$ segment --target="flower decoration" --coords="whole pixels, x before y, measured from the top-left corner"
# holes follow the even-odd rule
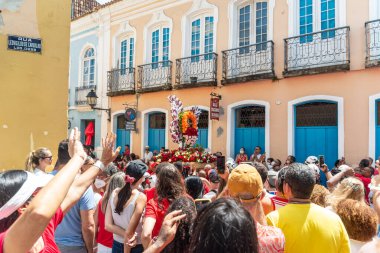
[[[181,126],[182,134],[190,136],[194,136],[197,135],[197,126],[198,124],[196,115],[191,111],[185,111],[182,116],[181,123],[182,123]],[[193,130],[190,130],[191,129]]]
[[[198,122],[201,111],[198,107],[194,106],[191,110],[185,111],[183,109],[183,103],[174,95],[170,95],[168,99],[171,105],[171,112],[172,120],[170,124],[170,131],[173,142],[181,145],[181,147],[189,146],[193,146],[196,142],[198,138]]]
[[[213,163],[216,161],[216,157],[213,155],[203,150],[205,149],[199,147],[195,148],[191,148],[171,150],[171,151],[161,153],[156,156],[152,157],[155,162],[174,162],[179,161],[186,162],[207,163]]]

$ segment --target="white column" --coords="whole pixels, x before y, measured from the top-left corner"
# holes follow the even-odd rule
[[[98,42],[98,98],[98,106],[102,108],[110,108],[109,98],[107,96],[107,73],[110,69],[110,60],[109,56],[110,52],[110,14],[108,9],[105,9],[105,11],[99,13],[99,19]],[[107,131],[108,119],[108,115],[106,111],[100,111],[101,115],[101,138],[105,138]],[[100,157],[102,150],[101,145],[100,147],[97,147],[97,153]]]

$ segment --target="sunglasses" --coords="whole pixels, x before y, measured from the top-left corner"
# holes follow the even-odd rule
[[[52,156],[48,156],[50,157],[44,157],[41,159],[47,159],[52,160]]]

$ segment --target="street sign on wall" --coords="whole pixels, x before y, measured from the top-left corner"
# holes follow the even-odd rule
[[[42,51],[42,39],[24,37],[20,36],[10,35],[8,37],[8,50],[20,51],[24,52],[41,53]]]
[[[210,119],[213,120],[219,120],[220,112],[219,102],[219,98],[217,97],[212,97],[210,101]]]
[[[134,131],[136,131],[136,122],[132,121],[134,122],[130,121],[126,121],[125,124],[125,130]]]

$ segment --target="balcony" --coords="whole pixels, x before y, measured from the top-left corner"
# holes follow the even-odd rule
[[[96,91],[96,85],[90,85],[88,86],[76,87],[75,90],[76,97],[75,98],[75,105],[87,105],[87,99],[86,97],[88,93],[92,90]]]
[[[135,68],[127,68],[123,69],[114,69],[108,72],[107,79],[108,77],[108,91],[107,95],[112,97],[113,96],[123,95],[128,94],[134,94],[135,92]]]
[[[366,67],[371,67],[380,66],[380,20],[373,20],[375,21],[370,21],[365,23],[366,35]]]
[[[137,91],[141,93],[147,92],[151,92],[165,90],[170,90],[172,87],[172,61],[161,61],[163,62],[151,63],[147,64],[138,66],[138,82]]]
[[[209,53],[207,54],[197,55],[176,60],[176,88],[186,88],[206,86],[217,86],[217,53]]]
[[[284,76],[286,77],[331,72],[349,70],[350,66],[350,60],[349,27],[344,27],[340,28],[336,28],[289,38],[285,38],[285,67]]]
[[[274,45],[273,41],[266,41],[268,42],[259,43],[251,45],[228,50],[222,51],[223,59],[223,75],[222,84],[228,84],[232,83],[245,82],[253,80],[261,79],[274,78]]]

